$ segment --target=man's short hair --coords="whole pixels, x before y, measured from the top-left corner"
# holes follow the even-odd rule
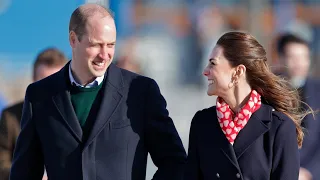
[[[86,25],[88,18],[96,14],[100,14],[103,18],[103,16],[108,16],[114,19],[114,18],[113,14],[111,10],[99,4],[87,4],[83,5],[74,10],[71,16],[69,24],[69,33],[72,31],[74,31],[78,38],[80,42],[82,38],[87,32],[86,31]]]
[[[293,43],[302,44],[307,46],[308,47],[309,47],[309,43],[305,40],[301,38],[300,37],[290,33],[287,33],[282,35],[278,38],[277,45],[277,51],[279,55],[285,55],[285,48],[288,44]]]
[[[36,75],[36,70],[39,66],[44,65],[48,67],[56,67],[65,65],[67,62],[68,61],[64,54],[56,48],[47,48],[39,53],[34,63],[33,70],[33,75],[34,79]]]

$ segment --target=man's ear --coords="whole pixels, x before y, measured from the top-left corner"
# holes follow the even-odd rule
[[[74,31],[70,31],[69,34],[69,42],[71,47],[74,48],[76,43],[77,40],[78,42],[78,39],[75,32]]]

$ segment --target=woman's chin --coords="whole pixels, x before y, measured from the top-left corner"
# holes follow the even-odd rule
[[[208,90],[207,93],[208,96],[214,96],[217,95],[213,92]]]

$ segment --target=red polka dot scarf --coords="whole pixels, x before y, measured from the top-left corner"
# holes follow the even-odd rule
[[[259,94],[254,90],[252,90],[251,93],[249,101],[240,110],[238,114],[233,114],[233,113],[229,106],[223,99],[219,97],[217,98],[216,107],[217,115],[220,126],[221,127],[223,132],[226,136],[226,137],[232,145],[241,129],[245,126],[253,113],[260,108],[261,104],[261,95]]]

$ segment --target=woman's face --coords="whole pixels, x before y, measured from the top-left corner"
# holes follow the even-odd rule
[[[208,78],[208,87],[207,94],[210,96],[214,95],[218,96],[223,97],[230,92],[231,88],[230,87],[230,83],[232,83],[232,78],[234,74],[235,70],[235,68],[231,66],[230,62],[224,57],[222,47],[218,46],[215,46],[210,55],[208,64],[205,68],[202,74]]]

